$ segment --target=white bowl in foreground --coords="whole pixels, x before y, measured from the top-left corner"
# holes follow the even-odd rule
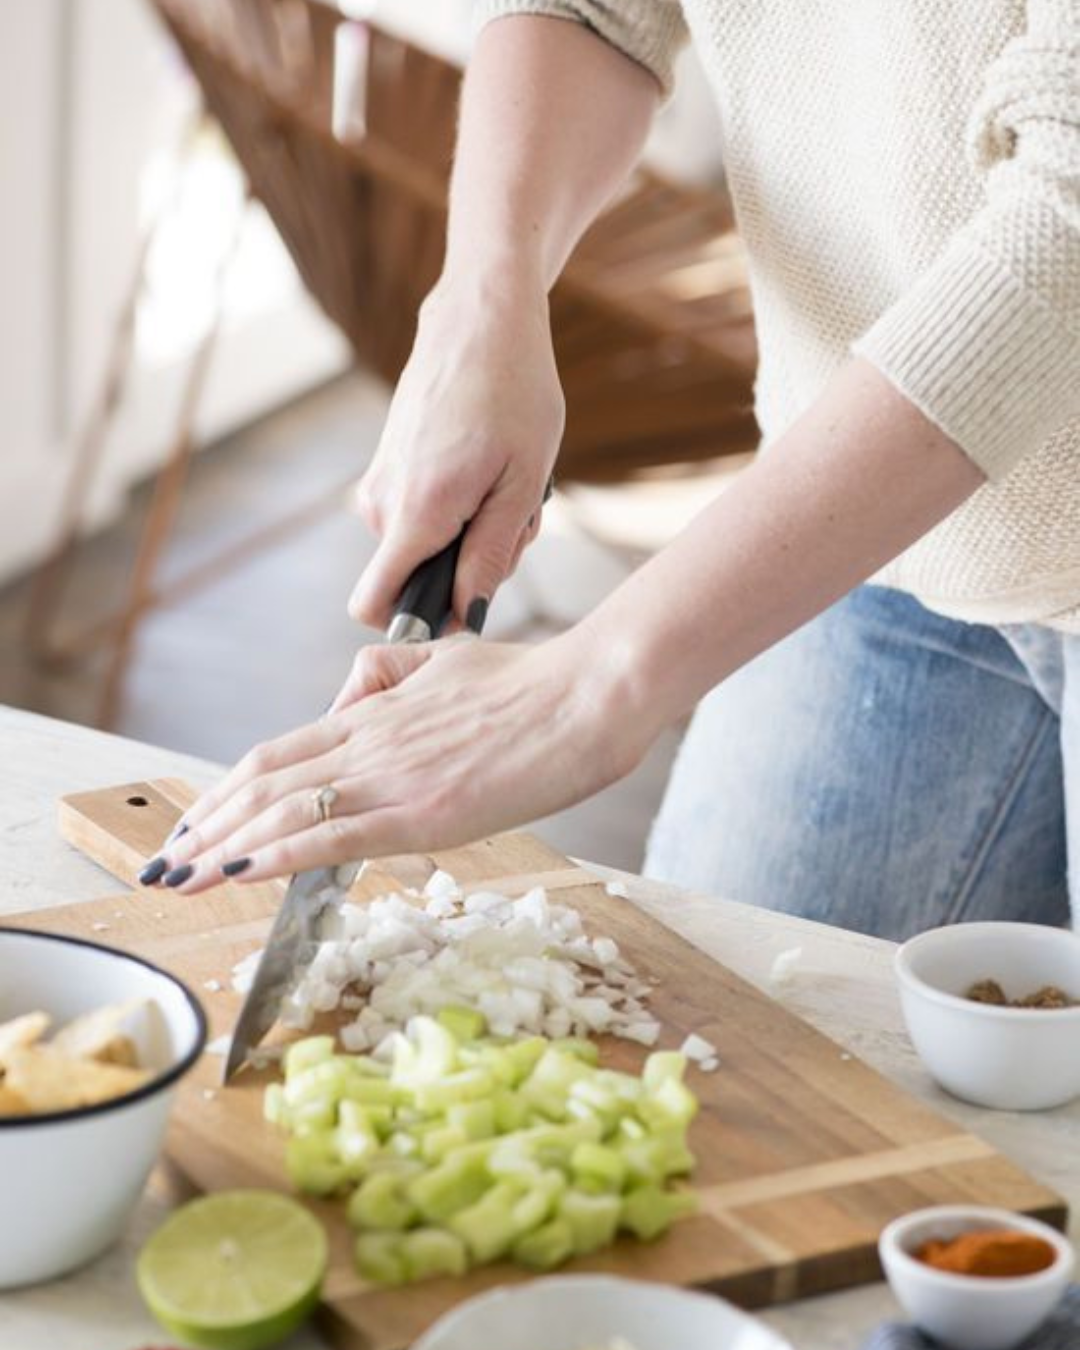
[[[916,1325],[953,1350],[1012,1350],[1048,1317],[1066,1290],[1075,1261],[1069,1240],[1044,1223],[1008,1211],[974,1206],[943,1206],[920,1210],[897,1219],[884,1229],[879,1240],[879,1254],[891,1289]],[[1031,1275],[1001,1278],[967,1276],[936,1270],[912,1255],[924,1242],[936,1238],[949,1240],[965,1232],[997,1228],[1027,1231],[1048,1241],[1058,1253],[1052,1266]]]
[[[962,924],[931,930],[907,941],[896,954],[895,965],[904,1015],[915,1047],[927,1069],[942,1087],[963,1100],[997,1109],[1036,1110],[1058,1106],[1080,1095],[1080,1008],[1028,1009],[975,1003],[963,995],[978,980],[995,979],[1009,998],[1023,997],[1046,985],[1055,985],[1080,998],[1080,936],[1068,931],[1035,924],[987,922]]]
[[[413,1350],[478,1350],[478,1346],[508,1350],[605,1350],[618,1337],[637,1350],[759,1350],[791,1350],[789,1343],[755,1319],[716,1296],[670,1286],[600,1275],[570,1275],[544,1278],[498,1288],[468,1300],[437,1321],[415,1345]]]
[[[84,1263],[115,1242],[160,1150],[175,1084],[200,1055],[206,1038],[206,1018],[197,1000],[179,980],[137,957],[109,947],[69,937],[0,927],[0,1022],[40,1008],[51,1015],[56,1026],[103,1006],[132,999],[145,999],[151,1005],[136,1034],[139,1062],[154,1075],[134,1092],[92,1106],[32,1116],[0,1118],[0,1175],[3,1179],[3,1201],[0,1205],[0,1289],[51,1279]]]

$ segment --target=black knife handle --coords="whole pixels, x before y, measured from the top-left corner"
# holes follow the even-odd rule
[[[420,564],[409,577],[394,608],[394,621],[406,618],[420,621],[425,624],[432,639],[437,638],[452,613],[453,590],[457,564],[464,534],[463,530],[454,540],[437,553]]]

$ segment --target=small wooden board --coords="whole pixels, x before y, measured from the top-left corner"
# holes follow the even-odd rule
[[[603,884],[543,844],[519,833],[426,858],[391,859],[367,870],[353,891],[357,902],[424,880],[438,864],[466,885],[519,894],[538,882],[581,911],[591,932],[612,935],[642,973],[659,978],[652,1003],[669,1047],[695,1031],[717,1044],[721,1067],[713,1074],[690,1074],[703,1108],[691,1131],[702,1212],[650,1246],[627,1241],[577,1267],[710,1288],[749,1308],[877,1279],[876,1239],[884,1224],[903,1212],[931,1204],[977,1202],[1025,1211],[1062,1225],[1065,1203],[980,1139],[914,1100],[777,1003],[628,903],[608,895]],[[213,1037],[230,1030],[240,999],[230,988],[231,967],[263,941],[283,887],[230,885],[194,898],[142,887],[108,900],[76,904],[11,920],[27,927],[72,932],[132,950],[167,967],[189,982],[209,1010]],[[180,1090],[168,1141],[170,1156],[196,1187],[207,1190],[250,1185],[287,1189],[279,1135],[261,1120],[261,1089],[272,1073],[245,1073],[225,1090],[220,1087],[222,1059],[206,1054]],[[325,1323],[338,1344],[351,1350],[402,1350],[448,1307],[485,1287],[527,1277],[507,1266],[394,1291],[366,1286],[353,1272],[341,1204],[314,1203],[332,1238],[332,1264],[325,1290]],[[63,836],[129,884],[194,795],[184,784],[169,780],[124,786],[68,797],[61,806]],[[605,1061],[636,1068],[646,1052],[626,1043],[607,1043]]]

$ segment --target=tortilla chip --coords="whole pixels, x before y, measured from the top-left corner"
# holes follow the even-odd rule
[[[96,1104],[131,1092],[147,1080],[149,1074],[146,1070],[71,1058],[49,1045],[15,1049],[8,1057],[5,1086],[24,1099],[33,1113],[63,1110]]]
[[[4,1064],[10,1051],[31,1045],[39,1041],[50,1025],[51,1019],[44,1011],[34,1011],[0,1024],[0,1067]]]
[[[61,1028],[49,1042],[51,1048],[71,1058],[132,1067],[138,1067],[138,1058],[135,1042],[121,1029],[135,1013],[146,1006],[146,1000],[130,1000],[123,1003],[108,1005],[76,1018]]]
[[[23,1097],[4,1082],[0,1081],[0,1118],[14,1116],[30,1114],[30,1106]]]

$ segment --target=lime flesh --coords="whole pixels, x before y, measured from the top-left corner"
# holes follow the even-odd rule
[[[139,1290],[157,1321],[178,1339],[209,1350],[260,1350],[284,1339],[303,1322],[316,1305],[327,1262],[327,1242],[321,1225],[301,1204],[271,1191],[237,1190],[201,1197],[179,1208],[145,1244],[137,1261]]]

